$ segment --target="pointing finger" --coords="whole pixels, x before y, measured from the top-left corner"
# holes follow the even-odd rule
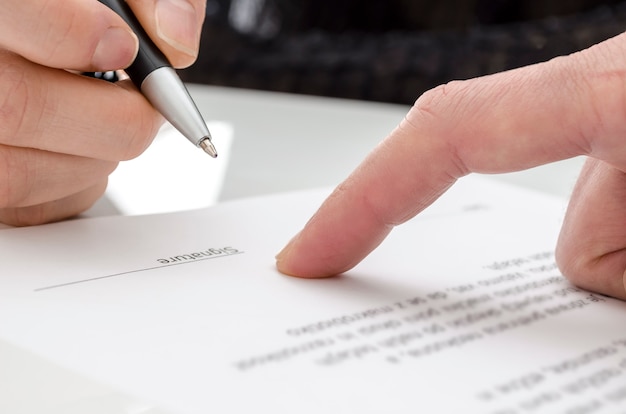
[[[332,276],[350,269],[379,244],[393,227],[409,219],[429,205],[460,177],[471,172],[492,173],[515,171],[586,153],[619,166],[626,167],[626,146],[621,144],[626,133],[626,74],[623,69],[626,65],[626,35],[621,35],[585,51],[548,62],[498,74],[461,82],[454,82],[434,89],[421,97],[398,128],[372,152],[364,162],[329,198],[305,227],[277,257],[277,268],[284,273],[306,277]]]

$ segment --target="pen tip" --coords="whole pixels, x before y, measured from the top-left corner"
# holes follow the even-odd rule
[[[204,138],[199,144],[199,145],[205,152],[211,156],[211,157],[216,158],[218,154],[215,147],[212,143],[209,138]]]

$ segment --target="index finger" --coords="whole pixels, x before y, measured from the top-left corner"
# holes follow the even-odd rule
[[[119,69],[127,66],[134,60],[138,46],[136,37],[121,18],[105,6],[96,1],[74,0],[53,1],[45,0],[3,0],[0,15],[0,47],[14,52],[31,61],[50,67],[90,71],[102,71]]]
[[[449,83],[429,91],[419,98],[404,120],[329,197],[302,230],[277,257],[277,267],[283,273],[304,277],[321,277],[339,274],[355,266],[385,238],[392,228],[416,215],[435,200],[459,178],[471,172],[492,173],[511,172],[579,155],[588,154],[622,168],[626,165],[626,146],[622,144],[626,129],[626,96],[625,92],[626,36],[620,35],[584,51],[544,63],[467,81]]]

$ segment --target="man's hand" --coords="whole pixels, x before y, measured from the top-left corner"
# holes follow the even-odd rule
[[[419,98],[404,120],[331,195],[301,231],[277,257],[277,268],[286,274],[304,277],[323,277],[339,274],[353,267],[380,244],[393,227],[413,217],[434,201],[459,178],[471,172],[496,173],[515,171],[579,155],[590,156],[572,197],[556,251],[557,261],[563,273],[579,286],[626,300],[625,276],[626,266],[626,109],[626,35],[620,35],[581,52],[544,63],[485,77],[443,85],[428,92]]]
[[[104,71],[120,69],[132,63],[137,52],[137,39],[121,18],[104,5],[94,0],[3,0],[0,10],[0,221],[14,225],[29,225],[63,219],[79,213],[91,206],[104,192],[108,176],[119,162],[139,155],[150,143],[162,122],[161,117],[134,88],[125,82],[113,84],[77,75],[77,71]],[[127,0],[147,31],[176,67],[191,65],[197,55],[201,26],[204,16],[204,0]]]

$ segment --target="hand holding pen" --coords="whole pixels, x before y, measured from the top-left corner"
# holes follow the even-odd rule
[[[89,208],[104,192],[108,176],[120,161],[136,157],[150,144],[163,121],[162,117],[129,82],[108,83],[78,75],[70,71],[105,71],[126,68],[134,61],[138,51],[138,38],[119,15],[96,0],[67,0],[51,2],[44,0],[4,0],[0,8],[0,222],[15,225],[30,225],[59,220],[75,215]],[[127,0],[143,27],[174,67],[186,67],[196,59],[204,13],[204,0],[161,0],[149,1]]]

